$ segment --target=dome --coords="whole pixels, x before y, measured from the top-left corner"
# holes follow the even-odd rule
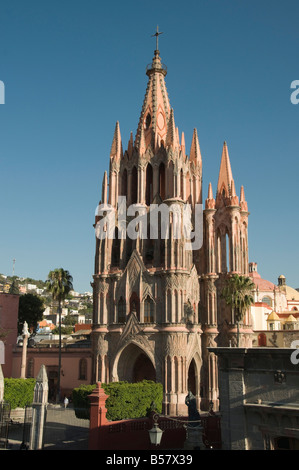
[[[286,285],[285,288],[287,300],[299,300],[299,292],[295,289],[291,287]]]
[[[296,322],[297,321],[293,315],[289,315],[289,316],[286,320],[286,322]]]
[[[271,314],[270,313],[267,319],[267,321],[277,321],[277,320],[279,321],[280,320],[279,317],[276,312],[272,311]]]
[[[261,278],[260,274],[257,273],[259,272],[254,271],[256,272],[250,272],[249,275],[256,287],[260,291],[269,291],[273,292],[275,285],[271,282],[267,280]]]

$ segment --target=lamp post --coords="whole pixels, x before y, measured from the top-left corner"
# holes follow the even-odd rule
[[[160,445],[162,437],[163,432],[158,426],[158,416],[156,413],[153,417],[154,423],[153,429],[149,430],[150,441],[151,443],[152,444],[156,446]]]

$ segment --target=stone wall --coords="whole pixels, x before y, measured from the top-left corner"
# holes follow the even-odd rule
[[[277,440],[282,437],[289,439],[292,446],[299,445],[299,366],[291,360],[293,349],[281,348],[208,348],[218,356],[219,362],[219,394],[221,418],[221,428],[223,449],[232,450],[256,450],[276,448]]]

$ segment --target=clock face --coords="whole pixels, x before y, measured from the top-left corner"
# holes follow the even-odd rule
[[[164,128],[165,124],[165,120],[163,115],[162,112],[160,112],[157,119],[157,124],[160,130],[162,130]]]

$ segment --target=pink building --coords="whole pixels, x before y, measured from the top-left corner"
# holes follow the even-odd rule
[[[62,346],[61,375],[60,383],[61,387],[61,398],[65,395],[69,396],[73,389],[83,385],[87,385],[91,383],[91,373],[92,367],[91,350],[90,346],[82,347],[82,343],[78,342],[65,341]],[[58,341],[49,342],[43,346],[28,348],[27,352],[26,371],[26,377],[36,377],[42,365],[45,365],[47,373],[49,385],[49,400],[55,400],[58,375]],[[13,362],[12,377],[20,377],[22,353],[22,347],[15,346],[13,357]]]

